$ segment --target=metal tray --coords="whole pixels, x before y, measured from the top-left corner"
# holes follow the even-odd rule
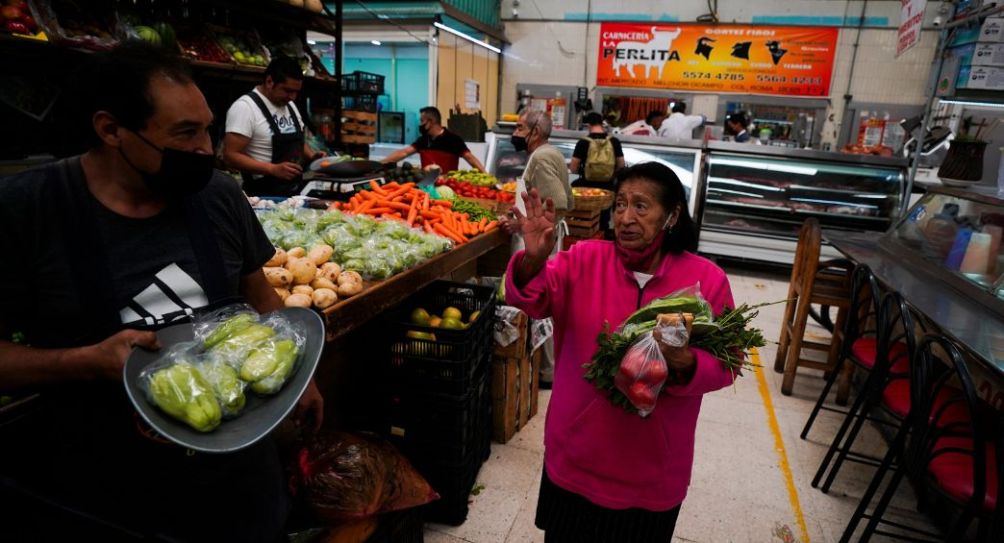
[[[210,453],[227,453],[237,451],[255,443],[268,434],[291,413],[313,376],[323,350],[325,334],[323,320],[315,311],[303,308],[285,308],[275,312],[289,320],[293,328],[306,337],[306,342],[293,373],[278,394],[268,397],[260,396],[248,390],[245,410],[237,417],[223,422],[213,431],[206,433],[197,432],[181,422],[165,414],[147,400],[146,394],[140,386],[139,377],[143,369],[159,360],[162,351],[177,343],[193,341],[195,328],[189,323],[167,327],[156,333],[163,350],[159,353],[136,348],[131,354],[124,367],[123,379],[127,394],[137,411],[152,428],[170,441],[193,450]]]

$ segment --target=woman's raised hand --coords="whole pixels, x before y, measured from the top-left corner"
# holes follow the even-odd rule
[[[525,217],[515,206],[513,209],[518,227],[524,239],[526,251],[526,257],[532,261],[539,262],[546,261],[553,251],[556,242],[555,231],[555,212],[553,200],[549,198],[542,203],[537,188],[532,188],[529,193],[523,192],[522,197],[526,206],[526,213]]]

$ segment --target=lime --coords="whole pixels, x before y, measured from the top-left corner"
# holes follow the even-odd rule
[[[411,322],[418,325],[427,326],[430,324],[430,316],[428,312],[423,308],[417,308],[412,311],[410,318]]]
[[[426,332],[414,331],[407,331],[406,335],[408,338],[415,339],[427,340],[432,341],[436,341],[435,335]]]
[[[444,318],[441,323],[441,327],[447,329],[453,329],[457,330],[464,329],[464,325],[459,319],[453,318]]]
[[[462,320],[462,312],[458,309],[454,307],[448,307],[443,311],[442,316],[444,320],[451,319]]]

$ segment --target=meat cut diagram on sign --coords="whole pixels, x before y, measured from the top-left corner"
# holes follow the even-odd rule
[[[621,41],[618,45],[612,65],[617,77],[621,77],[621,67],[625,68],[631,78],[637,78],[634,68],[639,65],[643,66],[641,77],[647,78],[650,71],[654,68],[657,72],[657,79],[662,79],[662,75],[665,64],[674,54],[672,47],[673,42],[683,31],[679,28],[672,30],[661,30],[653,26],[651,30],[651,39],[646,42],[634,41]]]

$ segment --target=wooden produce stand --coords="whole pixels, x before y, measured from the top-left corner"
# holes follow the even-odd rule
[[[477,274],[485,259],[509,252],[510,236],[500,229],[477,236],[466,243],[385,280],[364,282],[364,290],[358,295],[341,301],[323,311],[327,343],[315,377],[325,400],[325,426],[371,429],[380,425],[379,411],[373,409],[373,400],[386,392],[379,369],[385,362],[385,348],[389,341],[386,324],[380,316],[438,279],[462,281]]]
[[[500,229],[477,236],[466,243],[430,259],[415,267],[381,281],[364,282],[364,289],[360,294],[339,302],[323,311],[325,321],[327,341],[332,341],[352,331],[374,317],[400,303],[429,284],[459,270],[469,269],[472,276],[476,273],[477,260],[482,256],[509,243],[509,236]]]

